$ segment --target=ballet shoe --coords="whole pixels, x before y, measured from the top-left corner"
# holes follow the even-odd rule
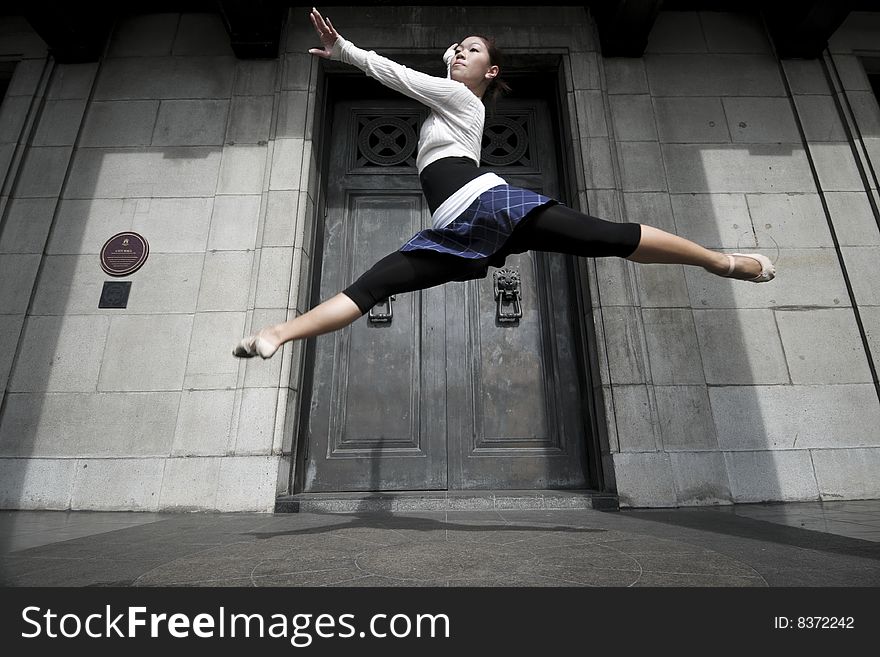
[[[762,271],[756,277],[745,279],[734,279],[737,280],[743,280],[756,283],[767,282],[771,280],[775,277],[776,269],[770,259],[763,255],[759,254],[751,254],[736,253],[732,254],[727,254],[729,261],[729,268],[724,277],[730,277],[735,268],[735,256],[747,257],[757,261],[762,266]]]
[[[241,358],[251,358],[258,355],[263,359],[267,359],[272,357],[278,349],[280,345],[275,345],[264,338],[259,333],[247,337],[241,340],[236,346],[233,351],[233,356]]]

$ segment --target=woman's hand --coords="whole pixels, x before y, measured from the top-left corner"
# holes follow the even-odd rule
[[[443,62],[449,67],[455,55],[455,50],[459,45],[458,43],[454,43],[448,47],[443,56]]]
[[[323,49],[314,48],[309,50],[309,53],[324,58],[330,58],[332,49],[339,35],[328,18],[324,19],[314,6],[310,14],[310,18],[319,36]]]

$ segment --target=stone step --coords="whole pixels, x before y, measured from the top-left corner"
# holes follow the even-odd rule
[[[506,490],[502,491],[418,491],[302,493],[278,497],[275,506],[275,513],[346,513],[388,511],[394,512],[417,511],[489,510],[561,510],[590,509],[606,511],[619,511],[619,502],[617,494],[588,490],[537,490],[521,491]]]

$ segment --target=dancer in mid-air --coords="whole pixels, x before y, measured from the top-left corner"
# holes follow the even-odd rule
[[[496,174],[479,170],[485,113],[483,98],[488,92],[494,96],[508,87],[500,78],[500,53],[491,38],[472,35],[453,45],[444,54],[448,77],[434,77],[410,69],[370,51],[361,50],[339,35],[330,21],[313,8],[310,17],[323,47],[310,49],[311,54],[352,64],[385,85],[426,105],[431,111],[421,129],[416,162],[422,188],[432,214],[433,227],[419,232],[396,251],[386,256],[343,291],[293,320],[267,327],[241,340],[232,353],[238,357],[270,357],[286,342],[327,333],[349,325],[390,295],[424,289],[445,283],[486,277],[489,266],[502,266],[508,255],[529,250],[556,252],[586,257],[621,257],[637,263],[666,263],[699,266],[718,276],[763,283],[774,279],[776,269],[767,257],[759,254],[725,254],[710,250],[691,241],[644,224],[611,222],[585,215],[541,194],[509,185]]]

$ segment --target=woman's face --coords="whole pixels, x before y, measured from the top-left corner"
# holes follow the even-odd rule
[[[455,50],[451,71],[451,79],[463,83],[475,92],[483,84],[487,85],[498,73],[498,66],[491,65],[487,47],[481,38],[472,35],[463,40]]]

